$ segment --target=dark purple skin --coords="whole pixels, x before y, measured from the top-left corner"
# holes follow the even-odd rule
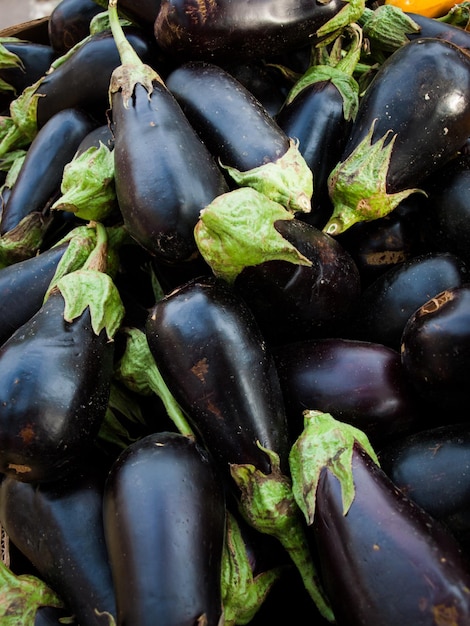
[[[339,481],[327,467],[322,470],[316,494],[316,506],[313,524],[309,527],[312,539],[317,547],[321,574],[338,626],[364,626],[364,624],[428,626],[446,622],[449,615],[454,626],[465,626],[470,621],[470,572],[469,565],[453,535],[440,523],[406,497],[357,444],[353,447],[352,472],[355,488],[355,496],[347,514],[343,514],[343,505]]]
[[[103,529],[103,497],[105,472],[92,456],[85,467],[80,467],[66,481],[59,478],[50,484],[28,484],[17,480],[11,476],[5,478],[0,485],[0,520],[11,541],[32,566],[36,575],[52,588],[66,604],[66,614],[75,616],[77,623],[92,626],[109,626],[109,620],[103,611],[116,618],[116,600]],[[57,611],[50,610],[51,622],[46,622],[37,615],[35,624],[59,624],[51,619]]]
[[[119,206],[127,231],[144,249],[163,262],[176,263],[190,260],[198,255],[194,232],[201,210],[227,189],[224,176],[212,155],[196,133],[173,96],[161,82],[154,81],[154,88],[150,96],[143,85],[137,83],[129,109],[125,107],[122,94],[119,90],[112,96],[112,115],[114,139],[115,169],[115,186]]]
[[[372,138],[373,143],[392,131],[390,138],[397,134],[386,178],[387,193],[394,193],[405,189],[419,187],[420,183],[454,157],[470,135],[470,73],[470,56],[453,44],[443,40],[429,38],[414,40],[398,49],[381,65],[361,100],[354,124],[341,159],[345,160],[367,134],[375,120]]]
[[[103,503],[103,516],[106,540],[116,592],[117,610],[117,626],[154,626],[159,623],[168,626],[193,626],[200,623],[217,626],[222,612],[220,577],[225,527],[225,494],[219,472],[205,450],[192,439],[178,433],[160,432],[147,436],[128,446],[111,467],[106,484]]]
[[[364,431],[375,446],[379,447],[387,443],[395,437],[413,430],[419,422],[419,411],[401,365],[399,353],[383,345],[340,338],[326,338],[315,340],[307,340],[281,345],[274,349],[274,354],[284,397],[292,437],[297,437],[303,429],[303,411],[313,409],[331,413],[335,417]]]
[[[458,422],[459,411],[470,403],[470,390],[468,382],[468,370],[470,366],[470,283],[461,286],[446,290],[435,296],[413,313],[406,324],[402,335],[401,352],[402,362],[407,376],[420,398],[423,404],[429,407],[430,426]]]
[[[49,203],[55,199],[60,189],[64,168],[72,159],[81,141],[95,126],[93,120],[85,113],[78,109],[63,109],[51,118],[40,130],[28,148],[26,156],[13,186],[3,207],[0,224],[0,234],[3,235],[15,228],[26,216],[34,212],[41,212],[46,210]]]
[[[49,17],[48,24],[48,34],[50,43],[53,49],[60,55],[64,54],[90,34],[90,22],[97,14],[102,12],[103,8],[93,0],[61,0],[58,5],[54,7]]]
[[[276,117],[276,121],[288,136],[298,140],[300,151],[313,173],[314,177],[314,193],[312,199],[312,211],[300,217],[319,228],[324,226],[331,214],[332,207],[329,199],[327,182],[329,175],[340,159],[353,122],[345,118],[343,107],[343,98],[335,85],[330,81],[321,81],[309,86],[300,92],[294,100],[284,106]]]
[[[395,266],[380,276],[362,293],[353,317],[351,335],[359,339],[381,343],[400,351],[402,333],[409,318],[416,310],[434,296],[445,290],[460,286],[470,280],[469,270],[461,258],[449,253],[430,253],[416,256]]]
[[[275,55],[307,45],[313,45],[319,41],[316,31],[333,17],[344,7],[346,3],[336,0],[331,0],[325,3],[314,1],[307,3],[301,0],[220,0],[216,3],[195,3],[190,0],[162,0],[154,31],[158,42],[170,55],[185,59],[195,59],[216,60],[220,58],[260,58],[270,55]]]
[[[79,108],[94,116],[98,124],[106,123],[106,112],[109,107],[109,97],[108,92],[111,75],[115,68],[120,65],[120,57],[111,31],[104,31],[90,37],[63,63],[52,72],[44,77],[36,92],[42,96],[38,99],[37,116],[37,124],[40,129],[53,115],[66,108]],[[158,61],[158,54],[154,40],[135,27],[126,26],[124,29],[128,40],[136,52],[143,61],[151,64]]]
[[[312,225],[298,219],[288,220],[278,220],[275,224],[276,230],[302,254],[312,262],[312,266],[304,266],[284,261],[267,261],[255,266],[247,266],[237,277],[233,286],[249,304],[266,339],[273,344],[277,344],[308,337],[339,333],[360,294],[360,279],[356,265],[349,253],[333,238]]]
[[[105,329],[97,336],[91,327],[89,308],[71,323],[64,320],[64,298],[55,289],[38,312],[17,330],[0,348],[0,401],[2,408],[0,416],[0,472],[25,482],[51,481],[71,470],[93,445],[106,412],[113,369],[114,343],[109,341]]]
[[[68,246],[67,242],[49,249],[28,259],[10,265],[0,269],[0,345],[4,343],[20,326],[28,321],[42,306],[46,292],[55,273],[58,264]]]
[[[450,42],[465,50],[470,50],[470,33],[463,28],[443,22],[438,19],[432,18],[415,13],[407,12],[407,15],[420,27],[418,32],[407,33],[407,37],[410,41],[421,38],[435,38]]]
[[[285,468],[289,446],[286,420],[283,399],[275,364],[248,306],[228,285],[209,276],[189,281],[157,302],[150,312],[146,327],[148,343],[157,365],[168,387],[187,415],[189,421],[219,465],[224,474],[229,475],[229,464],[250,463],[265,474],[270,472],[270,463],[267,455],[258,447],[257,442],[280,455],[281,467]]]
[[[447,525],[467,551],[470,543],[470,427],[465,423],[447,425],[421,431],[401,437],[385,446],[379,452],[380,464],[382,468],[401,491],[430,514]]]
[[[289,138],[253,94],[226,70],[216,64],[200,62],[190,62],[176,68],[167,76],[166,84],[183,109],[190,122],[207,146],[211,153],[224,165],[234,167],[241,171],[247,171],[268,162],[275,161],[286,153],[289,147]]]

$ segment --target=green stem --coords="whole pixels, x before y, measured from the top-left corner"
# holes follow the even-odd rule
[[[120,57],[122,64],[135,66],[143,64],[140,58],[126,38],[121,25],[117,8],[118,0],[109,0],[108,7],[109,21],[111,29]]]
[[[101,223],[95,222],[93,225],[96,231],[96,246],[87,259],[82,269],[95,270],[101,272],[106,272],[107,263],[108,241],[108,237],[106,229]]]

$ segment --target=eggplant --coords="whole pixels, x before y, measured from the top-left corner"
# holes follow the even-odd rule
[[[64,169],[68,162],[71,161],[79,145],[84,138],[95,126],[93,120],[86,114],[78,109],[63,109],[51,118],[40,130],[29,147],[24,161],[6,202],[3,207],[0,223],[0,234],[4,235],[19,225],[22,220],[32,213],[37,212],[44,212],[59,191]]]
[[[56,52],[58,56],[64,54],[87,37],[90,33],[90,25],[91,21],[98,13],[102,12],[102,8],[93,0],[61,0],[53,9],[48,20],[48,35],[50,44]]]
[[[291,454],[294,493],[309,525],[309,535],[317,549],[320,570],[338,626],[352,626],[370,624],[393,626],[400,623],[420,626],[447,623],[464,626],[470,620],[470,572],[469,563],[457,540],[445,526],[405,496],[378,465],[376,455],[361,431],[349,431],[332,415],[308,410],[305,415],[305,430],[294,445]]]
[[[148,346],[156,365],[170,392],[185,414],[195,434],[214,459],[226,483],[228,492],[234,496],[244,517],[257,530],[275,537],[284,546],[301,575],[303,583],[320,614],[329,620],[332,616],[321,587],[299,513],[292,496],[288,471],[289,434],[282,394],[273,356],[268,349],[250,308],[226,283],[211,276],[192,280],[160,299],[151,310],[145,328]]]
[[[210,152],[224,167],[231,184],[254,187],[293,211],[310,211],[313,188],[313,176],[295,142],[288,137],[255,96],[226,70],[212,63],[194,61],[183,64],[170,72],[166,79],[166,85],[179,103],[193,127],[207,146]]]
[[[397,49],[381,65],[362,97],[353,126],[340,161],[330,174],[329,191],[334,207],[333,212],[323,230],[336,236],[358,221],[367,221],[382,217],[394,210],[406,198],[420,191],[419,184],[456,156],[470,135],[470,101],[466,96],[470,87],[470,57],[460,48],[445,40],[421,38],[411,41]]]
[[[469,269],[460,258],[450,253],[429,253],[418,255],[393,267],[379,277],[362,292],[350,322],[351,336],[364,340],[383,344],[400,351],[402,334],[407,321],[415,311],[433,297],[445,290],[461,286],[470,280]]]
[[[112,28],[122,59],[122,64],[112,76],[110,94],[114,141],[115,185],[119,208],[129,234],[152,255],[167,263],[175,263],[192,260],[198,254],[193,232],[201,209],[227,188],[221,171],[209,151],[194,130],[175,99],[156,72],[139,62],[135,52],[124,37],[117,16],[112,21]],[[129,79],[124,77],[132,64]],[[110,9],[110,19],[115,15]]]
[[[401,361],[399,352],[379,343],[345,339],[341,337],[305,340],[287,343],[274,348],[274,355],[285,402],[291,438],[299,436],[303,428],[303,412],[310,407],[333,414],[337,419],[363,430],[373,445],[379,448],[408,432],[412,432],[422,425],[420,406],[406,377]]]
[[[35,569],[38,575],[56,592],[79,623],[91,626],[111,626],[116,616],[116,600],[105,539],[103,523],[103,502],[104,484],[107,471],[93,455],[85,465],[84,458],[80,467],[65,480],[60,478],[47,484],[34,484],[21,482],[8,475],[0,484],[0,520],[11,541]]]
[[[106,483],[103,504],[103,514],[106,542],[116,592],[117,612],[117,626],[153,626],[159,623],[169,626],[190,626],[201,623],[217,626],[222,615],[221,586],[221,564],[225,527],[225,493],[219,472],[207,452],[192,439],[181,434],[167,431],[149,435],[128,446],[111,466]]]
[[[469,32],[465,29],[447,22],[441,19],[435,19],[409,11],[405,13],[418,25],[419,30],[412,33],[408,33],[407,38],[411,41],[418,38],[435,38],[450,42],[465,50],[470,51],[470,37]]]
[[[434,517],[446,525],[456,537],[464,549],[468,551],[470,535],[470,502],[469,498],[470,462],[470,430],[467,423],[463,422],[423,430],[400,437],[382,448],[378,454],[381,467],[399,489],[408,497]]]
[[[334,0],[307,3],[296,0],[236,0],[222,0],[215,4],[195,5],[188,0],[162,0],[161,7],[155,22],[155,37],[164,50],[171,55],[184,60],[193,59],[214,60],[229,58],[259,58],[318,43],[323,37],[353,21],[362,13],[363,6],[360,2],[350,3]]]
[[[145,30],[153,35],[154,24],[158,14],[161,4],[161,0],[119,0],[119,13],[129,20],[136,24],[140,28]],[[108,0],[96,0],[96,3],[106,10],[108,7]]]
[[[461,408],[469,403],[469,379],[467,374],[470,361],[470,282],[462,285],[447,289],[437,294],[415,311],[408,320],[404,328],[401,341],[401,355],[406,374],[422,401],[423,405],[428,407],[429,426],[458,422],[457,415]]]

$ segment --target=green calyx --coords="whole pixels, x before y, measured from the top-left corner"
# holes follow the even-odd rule
[[[238,523],[233,515],[227,510],[225,540],[222,561],[222,573],[221,577],[222,599],[225,626],[232,626],[249,624],[264,602],[275,582],[279,580],[284,568],[280,566],[259,573],[254,576],[249,554]]]
[[[64,604],[54,591],[47,586],[43,581],[32,575],[16,575],[0,560],[0,618],[3,626],[29,626],[35,622],[35,617],[39,608],[46,607],[64,608]]]
[[[284,155],[273,161],[246,171],[241,171],[223,164],[222,165],[233,179],[239,186],[253,188],[275,202],[280,204],[293,213],[298,212],[307,213],[311,211],[311,201],[313,194],[313,175],[299,149],[297,142],[291,139],[289,148]]]
[[[365,9],[365,0],[346,0],[345,6],[333,17],[318,29],[316,33],[317,37],[321,39],[323,45],[335,40],[339,36],[341,35],[343,29],[347,26],[358,21]]]
[[[328,183],[330,197],[334,207],[332,216],[322,230],[332,236],[340,234],[357,222],[370,221],[384,217],[393,211],[405,198],[414,193],[425,193],[416,188],[403,190],[392,194],[387,193],[386,188],[387,176],[396,135],[390,139],[391,130],[373,144],[372,139],[375,122],[370,129],[365,137],[347,159],[337,164],[330,175]]]
[[[297,568],[307,591],[323,617],[330,622],[334,622],[334,616],[319,579],[306,536],[301,513],[295,500],[290,477],[283,474],[280,468],[280,459],[276,452],[269,450],[258,444],[270,459],[271,473],[265,474],[250,464],[231,464],[230,469],[232,478],[240,490],[239,509],[249,524],[258,531],[276,538],[284,548]]]
[[[306,410],[304,414],[304,430],[293,445],[289,456],[289,460],[294,498],[305,517],[307,524],[311,525],[314,519],[316,500],[316,493],[321,471],[326,468],[334,474],[340,482],[342,490],[343,513],[346,514],[354,499],[355,490],[352,472],[352,457],[354,444],[358,443],[378,465],[378,459],[365,433],[351,425],[336,420],[331,414],[313,410]]]
[[[0,148],[0,157],[2,157],[10,151],[22,148],[29,145],[38,133],[37,118],[37,112],[38,100],[42,97],[37,91],[45,77],[41,77],[38,81],[25,89],[22,94],[10,103],[10,109],[11,123],[7,133],[1,135]]]
[[[365,9],[359,21],[363,30],[364,37],[367,38],[373,48],[379,49],[385,52],[392,52],[410,41],[407,35],[420,32],[420,26],[406,13],[401,9],[393,5],[384,4],[373,10],[368,8]]]
[[[101,221],[110,215],[116,207],[116,195],[114,181],[114,156],[111,150],[101,142],[99,147],[91,147],[83,153],[75,157],[65,166],[61,184],[61,195],[50,209],[73,212],[77,217],[86,220]]]
[[[291,244],[279,234],[275,227],[275,221],[294,219],[294,215],[279,204],[271,200],[261,193],[249,187],[241,188],[222,194],[202,210],[194,231],[196,243],[201,254],[216,275],[232,283],[244,267],[257,265],[267,260],[282,260],[301,265],[312,265],[310,261]]]
[[[52,218],[43,216],[40,212],[32,212],[24,217],[17,226],[0,237],[0,268],[25,260],[34,256],[38,251],[43,243],[44,237],[51,222]]]

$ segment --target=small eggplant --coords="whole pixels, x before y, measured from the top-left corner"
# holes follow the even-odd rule
[[[380,344],[340,338],[326,338],[288,343],[274,348],[274,355],[284,396],[291,437],[297,437],[303,429],[303,413],[309,406],[333,414],[340,420],[363,430],[374,446],[383,446],[396,437],[416,429],[420,423],[419,405],[407,380],[401,362],[399,352]]]
[[[60,0],[51,13],[48,20],[48,35],[50,44],[58,56],[64,54],[87,37],[90,33],[90,25],[91,21],[96,15],[102,11],[101,7],[93,0]]]
[[[407,321],[415,311],[433,297],[445,290],[460,286],[470,280],[469,270],[464,262],[458,257],[450,253],[430,253],[416,256],[395,266],[380,276],[363,291],[350,321],[351,332],[349,336],[386,345],[398,351],[400,350],[402,334]]]
[[[94,127],[94,123],[88,115],[77,109],[64,109],[52,117],[41,129],[35,137],[28,149],[26,156],[3,209],[0,224],[0,234],[4,235],[19,225],[22,220],[32,213],[45,211],[48,205],[59,191],[64,169],[68,162],[71,161],[79,145],[84,138]]]
[[[377,458],[364,434],[337,421],[330,414],[307,410],[305,417],[305,429],[292,448],[290,457],[295,496],[309,526],[311,539],[317,547],[320,570],[338,626],[357,626],[367,624],[429,626],[446,623],[461,626],[468,624],[470,619],[470,570],[468,561],[456,539],[445,526],[405,496],[378,465]]]
[[[203,62],[189,62],[178,67],[167,76],[166,83],[168,88],[178,101],[190,122],[215,158],[219,161],[237,185],[253,187],[293,211],[310,211],[313,188],[313,176],[295,141],[291,140],[255,96],[226,70],[215,64]]]
[[[329,191],[335,210],[323,230],[336,236],[356,222],[372,220],[387,215],[411,194],[422,191],[418,187],[424,180],[456,156],[470,135],[470,100],[467,96],[470,91],[470,56],[458,47],[444,40],[426,38],[414,40],[398,48],[381,65],[362,97],[354,123],[341,159],[329,176]]]
[[[404,328],[401,341],[401,352],[402,362],[407,376],[423,403],[428,409],[430,425],[453,423],[458,420],[459,410],[470,403],[470,392],[468,371],[470,366],[470,282],[463,285],[448,289],[436,295],[414,312],[408,320]]]
[[[198,254],[193,232],[202,209],[227,187],[221,171],[207,148],[191,126],[174,97],[167,88],[158,74],[140,61],[124,36],[117,17],[116,2],[110,2],[110,18],[112,29],[123,62],[113,74],[110,87],[114,142],[115,184],[118,203],[125,225],[130,235],[151,254],[164,262],[173,263],[192,260]]]
[[[383,447],[378,454],[381,467],[403,493],[435,518],[440,520],[449,528],[464,547],[468,551],[470,536],[470,431],[467,423],[446,425],[424,430],[401,437]]]
[[[123,316],[122,304],[118,293],[109,275],[97,268],[103,261],[104,236],[101,231],[96,246],[83,267],[62,276],[49,289],[47,298],[37,313],[18,329],[0,348],[0,394],[2,410],[0,416],[0,472],[26,482],[50,481],[71,470],[92,445],[97,435],[108,404],[113,367],[114,345],[112,340]]]
[[[330,0],[326,3],[314,1],[307,3],[297,0],[220,0],[216,3],[193,4],[190,0],[163,0],[155,24],[155,36],[160,45],[169,54],[186,60],[190,59],[217,60],[221,58],[259,58],[317,43],[325,36],[356,20],[362,13],[364,3]]]
[[[103,504],[104,529],[116,593],[117,611],[117,626],[154,626],[161,623],[167,626],[193,626],[197,624],[218,625],[222,615],[221,586],[221,566],[225,527],[225,494],[220,474],[207,452],[192,439],[179,433],[163,432],[149,435],[128,446],[111,467],[106,483]]]
[[[46,485],[23,483],[10,476],[5,478],[0,485],[0,522],[17,549],[27,558],[38,574],[59,596],[79,623],[89,626],[115,626],[116,602],[111,571],[106,547],[103,523],[103,497],[106,468],[101,467],[94,456],[90,458],[65,480],[60,478]]]

